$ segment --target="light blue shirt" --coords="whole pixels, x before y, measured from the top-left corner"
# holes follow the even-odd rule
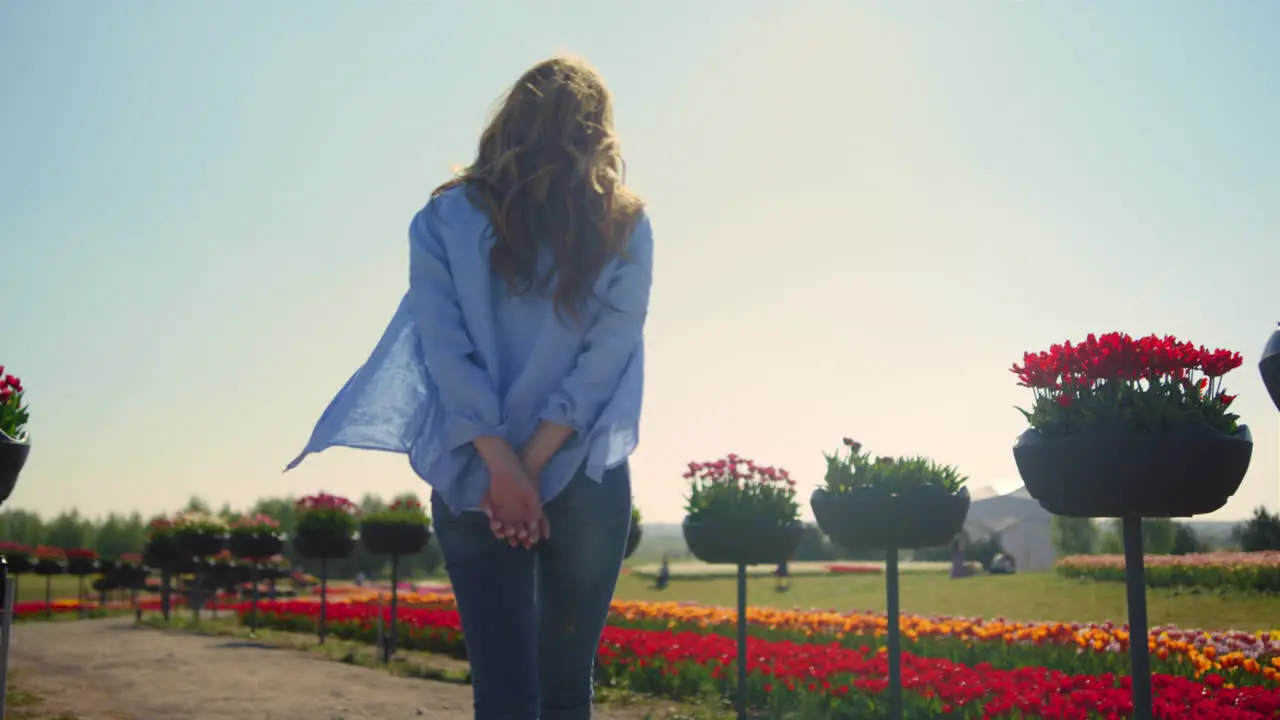
[[[323,413],[302,453],[285,470],[295,468],[306,456],[336,446],[406,453],[414,471],[437,491],[453,511],[478,508],[489,487],[489,473],[471,443],[480,436],[504,436],[517,450],[530,439],[541,419],[570,426],[576,431],[542,471],[539,488],[544,504],[561,492],[584,462],[587,475],[599,483],[605,471],[625,462],[637,446],[643,387],[643,332],[652,278],[653,240],[649,220],[643,215],[631,235],[625,254],[603,267],[580,320],[558,317],[550,297],[512,294],[488,262],[494,238],[487,216],[471,204],[460,187],[433,198],[410,224],[410,287],[369,359],[347,382]]]

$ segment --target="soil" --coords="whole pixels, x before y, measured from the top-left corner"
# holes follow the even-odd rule
[[[23,623],[15,627],[10,653],[10,666],[17,688],[44,699],[35,718],[56,718],[70,715],[78,720],[181,720],[226,718],[240,720],[465,720],[472,717],[471,690],[467,685],[395,676],[387,672],[333,661],[315,654],[269,646],[241,638],[197,635],[135,627],[131,619]],[[597,707],[596,717],[602,720],[641,720],[657,708],[632,706],[620,708]]]

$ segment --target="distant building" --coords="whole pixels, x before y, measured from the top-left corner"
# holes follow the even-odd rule
[[[1051,514],[1044,510],[1023,488],[1005,495],[996,495],[987,488],[976,491],[964,529],[972,540],[977,541],[998,533],[1005,552],[1013,557],[1020,572],[1052,570],[1057,556],[1052,543]]]

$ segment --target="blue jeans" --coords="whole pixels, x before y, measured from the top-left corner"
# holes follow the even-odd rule
[[[433,524],[458,605],[471,669],[476,720],[588,720],[592,712],[594,662],[623,560],[631,519],[631,488],[627,464],[607,472],[599,484],[580,471],[565,489],[544,506],[552,535],[529,550],[512,547],[492,534],[485,514],[477,512],[453,513],[433,492],[432,499]]]

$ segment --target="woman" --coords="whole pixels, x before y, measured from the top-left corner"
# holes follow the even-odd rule
[[[593,663],[624,555],[632,508],[627,459],[637,446],[643,370],[642,333],[651,285],[652,235],[641,200],[626,188],[609,93],[599,75],[581,60],[554,58],[534,66],[516,82],[482,135],[475,162],[439,188],[410,225],[410,289],[374,353],[329,405],[296,465],[308,454],[336,445],[406,453],[414,470],[433,487],[431,502],[435,530],[460,610],[472,673],[476,718],[567,720],[591,716]]]

